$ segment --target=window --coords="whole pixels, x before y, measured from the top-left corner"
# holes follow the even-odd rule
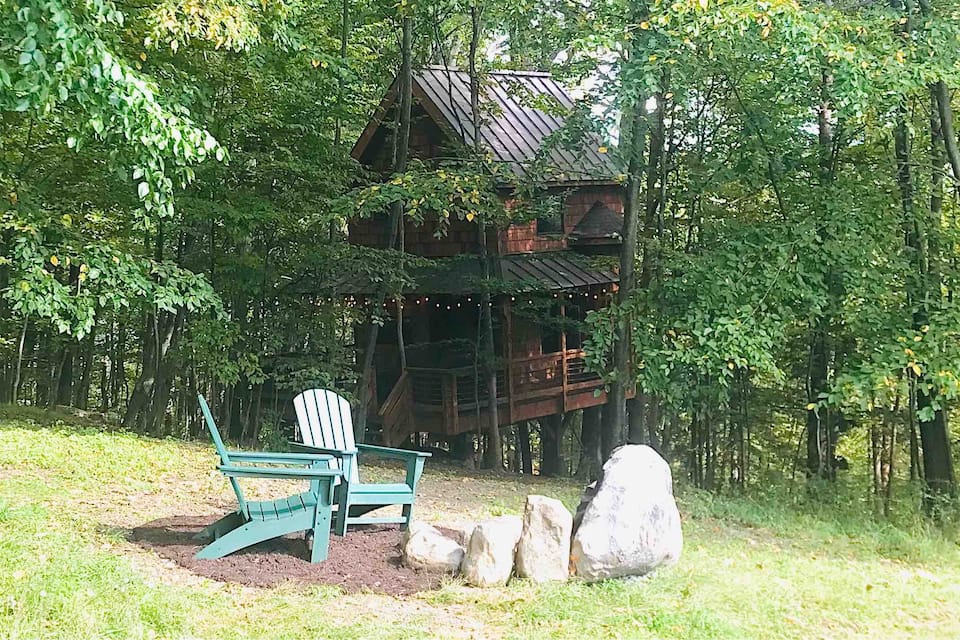
[[[564,199],[562,195],[544,195],[539,197],[534,205],[533,204],[536,214],[536,233],[539,235],[546,235],[563,234],[563,228]]]

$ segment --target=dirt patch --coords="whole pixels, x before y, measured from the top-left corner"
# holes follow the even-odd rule
[[[267,541],[218,560],[198,560],[193,557],[203,544],[192,538],[215,517],[173,517],[155,520],[130,531],[132,540],[198,575],[221,582],[241,584],[258,587],[270,587],[287,581],[336,586],[348,593],[364,591],[394,595],[407,595],[439,588],[443,579],[441,575],[419,572],[401,566],[399,545],[401,534],[398,526],[373,526],[352,528],[345,537],[331,535],[328,560],[312,565],[302,534]]]

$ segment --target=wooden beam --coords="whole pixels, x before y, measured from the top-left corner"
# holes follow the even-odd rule
[[[503,299],[503,305],[505,320],[505,329],[504,342],[507,353],[506,361],[505,374],[507,390],[507,410],[508,424],[513,424],[516,422],[515,417],[514,391],[513,360],[513,342],[512,319],[512,306],[506,298]]]
[[[568,374],[567,357],[567,346],[565,324],[566,315],[565,312],[565,305],[562,297],[559,303],[560,307],[561,327],[561,354],[562,386],[562,405],[563,413],[567,413]]]

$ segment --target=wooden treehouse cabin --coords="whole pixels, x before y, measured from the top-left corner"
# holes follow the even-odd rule
[[[581,322],[589,311],[607,305],[618,280],[609,257],[619,252],[624,194],[617,169],[598,140],[591,138],[572,149],[551,145],[547,139],[564,126],[563,111],[574,108],[569,93],[547,73],[492,72],[484,78],[481,90],[480,144],[513,180],[504,180],[497,189],[508,208],[519,184],[536,161],[541,194],[556,205],[552,214],[491,232],[486,243],[492,255],[493,276],[514,289],[493,298],[499,422],[507,425],[606,403],[600,378],[585,367]],[[417,287],[403,298],[403,332],[407,367],[401,368],[395,321],[380,328],[374,362],[372,421],[379,419],[385,444],[395,445],[415,431],[451,436],[484,429],[490,400],[483,375],[478,375],[475,348],[480,322],[478,282],[482,275],[477,224],[453,219],[446,233],[437,237],[435,224],[404,222],[405,252],[434,259],[437,268],[417,279]],[[429,66],[414,72],[409,156],[431,163],[454,157],[465,145],[474,146],[468,73]],[[389,170],[398,86],[395,82],[355,145],[352,156],[375,171]],[[384,220],[366,219],[350,225],[350,243],[383,248],[389,240]]]

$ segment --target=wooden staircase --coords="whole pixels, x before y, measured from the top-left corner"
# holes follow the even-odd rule
[[[394,447],[398,445],[414,431],[412,391],[408,372],[404,371],[385,400],[380,407],[378,412],[382,425],[382,441],[385,446]]]

